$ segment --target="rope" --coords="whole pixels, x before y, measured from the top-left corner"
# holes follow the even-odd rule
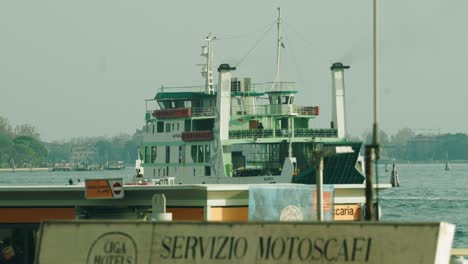
[[[235,66],[236,67],[238,67],[246,58],[259,44],[266,36],[271,30],[276,23],[276,20],[272,23],[268,30],[265,32],[264,33],[260,39],[258,40],[257,41],[254,45],[241,59]]]
[[[285,48],[285,53],[290,50],[292,52],[290,52],[293,62],[294,65],[296,69],[296,72],[298,76],[299,81],[302,83],[304,83],[300,69],[300,67],[298,65],[296,57],[294,53],[294,48],[293,48],[286,50]],[[289,41],[289,39],[286,33],[286,31],[283,31],[285,38],[287,41],[288,45],[291,45],[292,47],[292,41]]]
[[[293,26],[288,23],[285,22],[284,24],[288,26],[288,28],[292,29],[291,31],[295,33],[299,38],[311,47],[314,48],[315,48],[317,47],[313,44],[314,43],[308,40],[300,33],[298,32],[300,31],[295,30]]]
[[[217,36],[216,40],[225,40],[240,39],[245,38],[252,35],[257,35],[262,32],[267,28],[272,27],[270,26],[272,25],[268,24],[264,26],[259,28],[258,30],[253,31],[249,33],[242,34],[236,35],[230,35],[216,34]]]

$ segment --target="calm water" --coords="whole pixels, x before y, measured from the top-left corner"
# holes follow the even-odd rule
[[[454,247],[461,247],[468,248],[468,164],[451,164],[451,171],[445,171],[445,164],[398,164],[401,187],[383,191],[378,194],[383,212],[383,221],[444,221],[456,224],[456,231],[454,243]],[[70,172],[0,172],[0,185],[61,185],[68,184],[68,179],[72,178],[75,182],[79,177],[82,181],[86,178],[119,177],[130,179],[135,170],[129,168],[124,170],[114,171]],[[389,183],[389,172],[384,172],[384,166],[380,165],[378,174],[380,183]]]
[[[382,220],[397,221],[445,221],[456,225],[456,230],[454,243],[454,247],[461,247],[468,248],[468,164],[461,163],[459,164],[450,164],[451,170],[445,172],[445,164],[398,164],[397,168],[399,172],[401,187],[384,191],[380,193],[380,201],[383,213]],[[379,173],[379,181],[388,183],[390,178],[388,173],[384,173],[384,166],[380,166]]]

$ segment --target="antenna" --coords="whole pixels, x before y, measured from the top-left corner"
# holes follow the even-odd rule
[[[205,93],[210,94],[214,94],[214,90],[213,73],[212,68],[213,60],[213,56],[212,41],[216,39],[216,37],[212,35],[211,31],[205,39],[207,41],[207,45],[206,46],[202,46],[202,52],[201,56],[206,57],[206,64],[202,64],[202,75],[205,79]]]
[[[278,10],[277,29],[277,65],[276,77],[276,81],[279,81],[280,79],[280,64],[281,52],[280,54],[281,48],[280,50],[281,46],[281,11],[279,6],[277,9]]]
[[[280,80],[280,67],[281,49],[282,45],[281,26],[281,11],[279,6],[277,9],[278,10],[277,29],[277,53],[276,72],[276,76],[274,84],[275,86]]]

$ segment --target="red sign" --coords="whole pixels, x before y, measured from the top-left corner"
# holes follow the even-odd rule
[[[113,193],[117,196],[121,193],[122,189],[122,186],[120,182],[115,182],[113,185]]]

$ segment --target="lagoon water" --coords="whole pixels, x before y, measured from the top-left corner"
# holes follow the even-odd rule
[[[445,172],[445,164],[397,164],[401,187],[389,189],[380,193],[380,202],[383,213],[382,219],[385,221],[443,221],[455,224],[456,228],[454,243],[453,247],[462,248],[468,248],[468,163],[458,163],[450,164],[450,170]],[[379,181],[388,183],[390,179],[389,172],[384,173],[384,166],[380,166],[379,171]]]
[[[456,225],[455,239],[453,247],[468,248],[468,164],[464,163],[451,164],[451,171],[445,171],[445,164],[397,164],[400,178],[401,187],[387,190],[380,192],[378,198],[382,208],[382,221],[445,221]],[[82,181],[87,178],[112,178],[121,177],[128,181],[134,173],[133,169],[128,168],[124,170],[114,171],[66,172],[50,172],[46,171],[34,172],[0,172],[0,186],[23,185],[66,185],[71,177],[75,183],[78,178]],[[378,182],[383,183],[388,183],[390,179],[389,172],[385,172],[383,164],[378,169]]]

